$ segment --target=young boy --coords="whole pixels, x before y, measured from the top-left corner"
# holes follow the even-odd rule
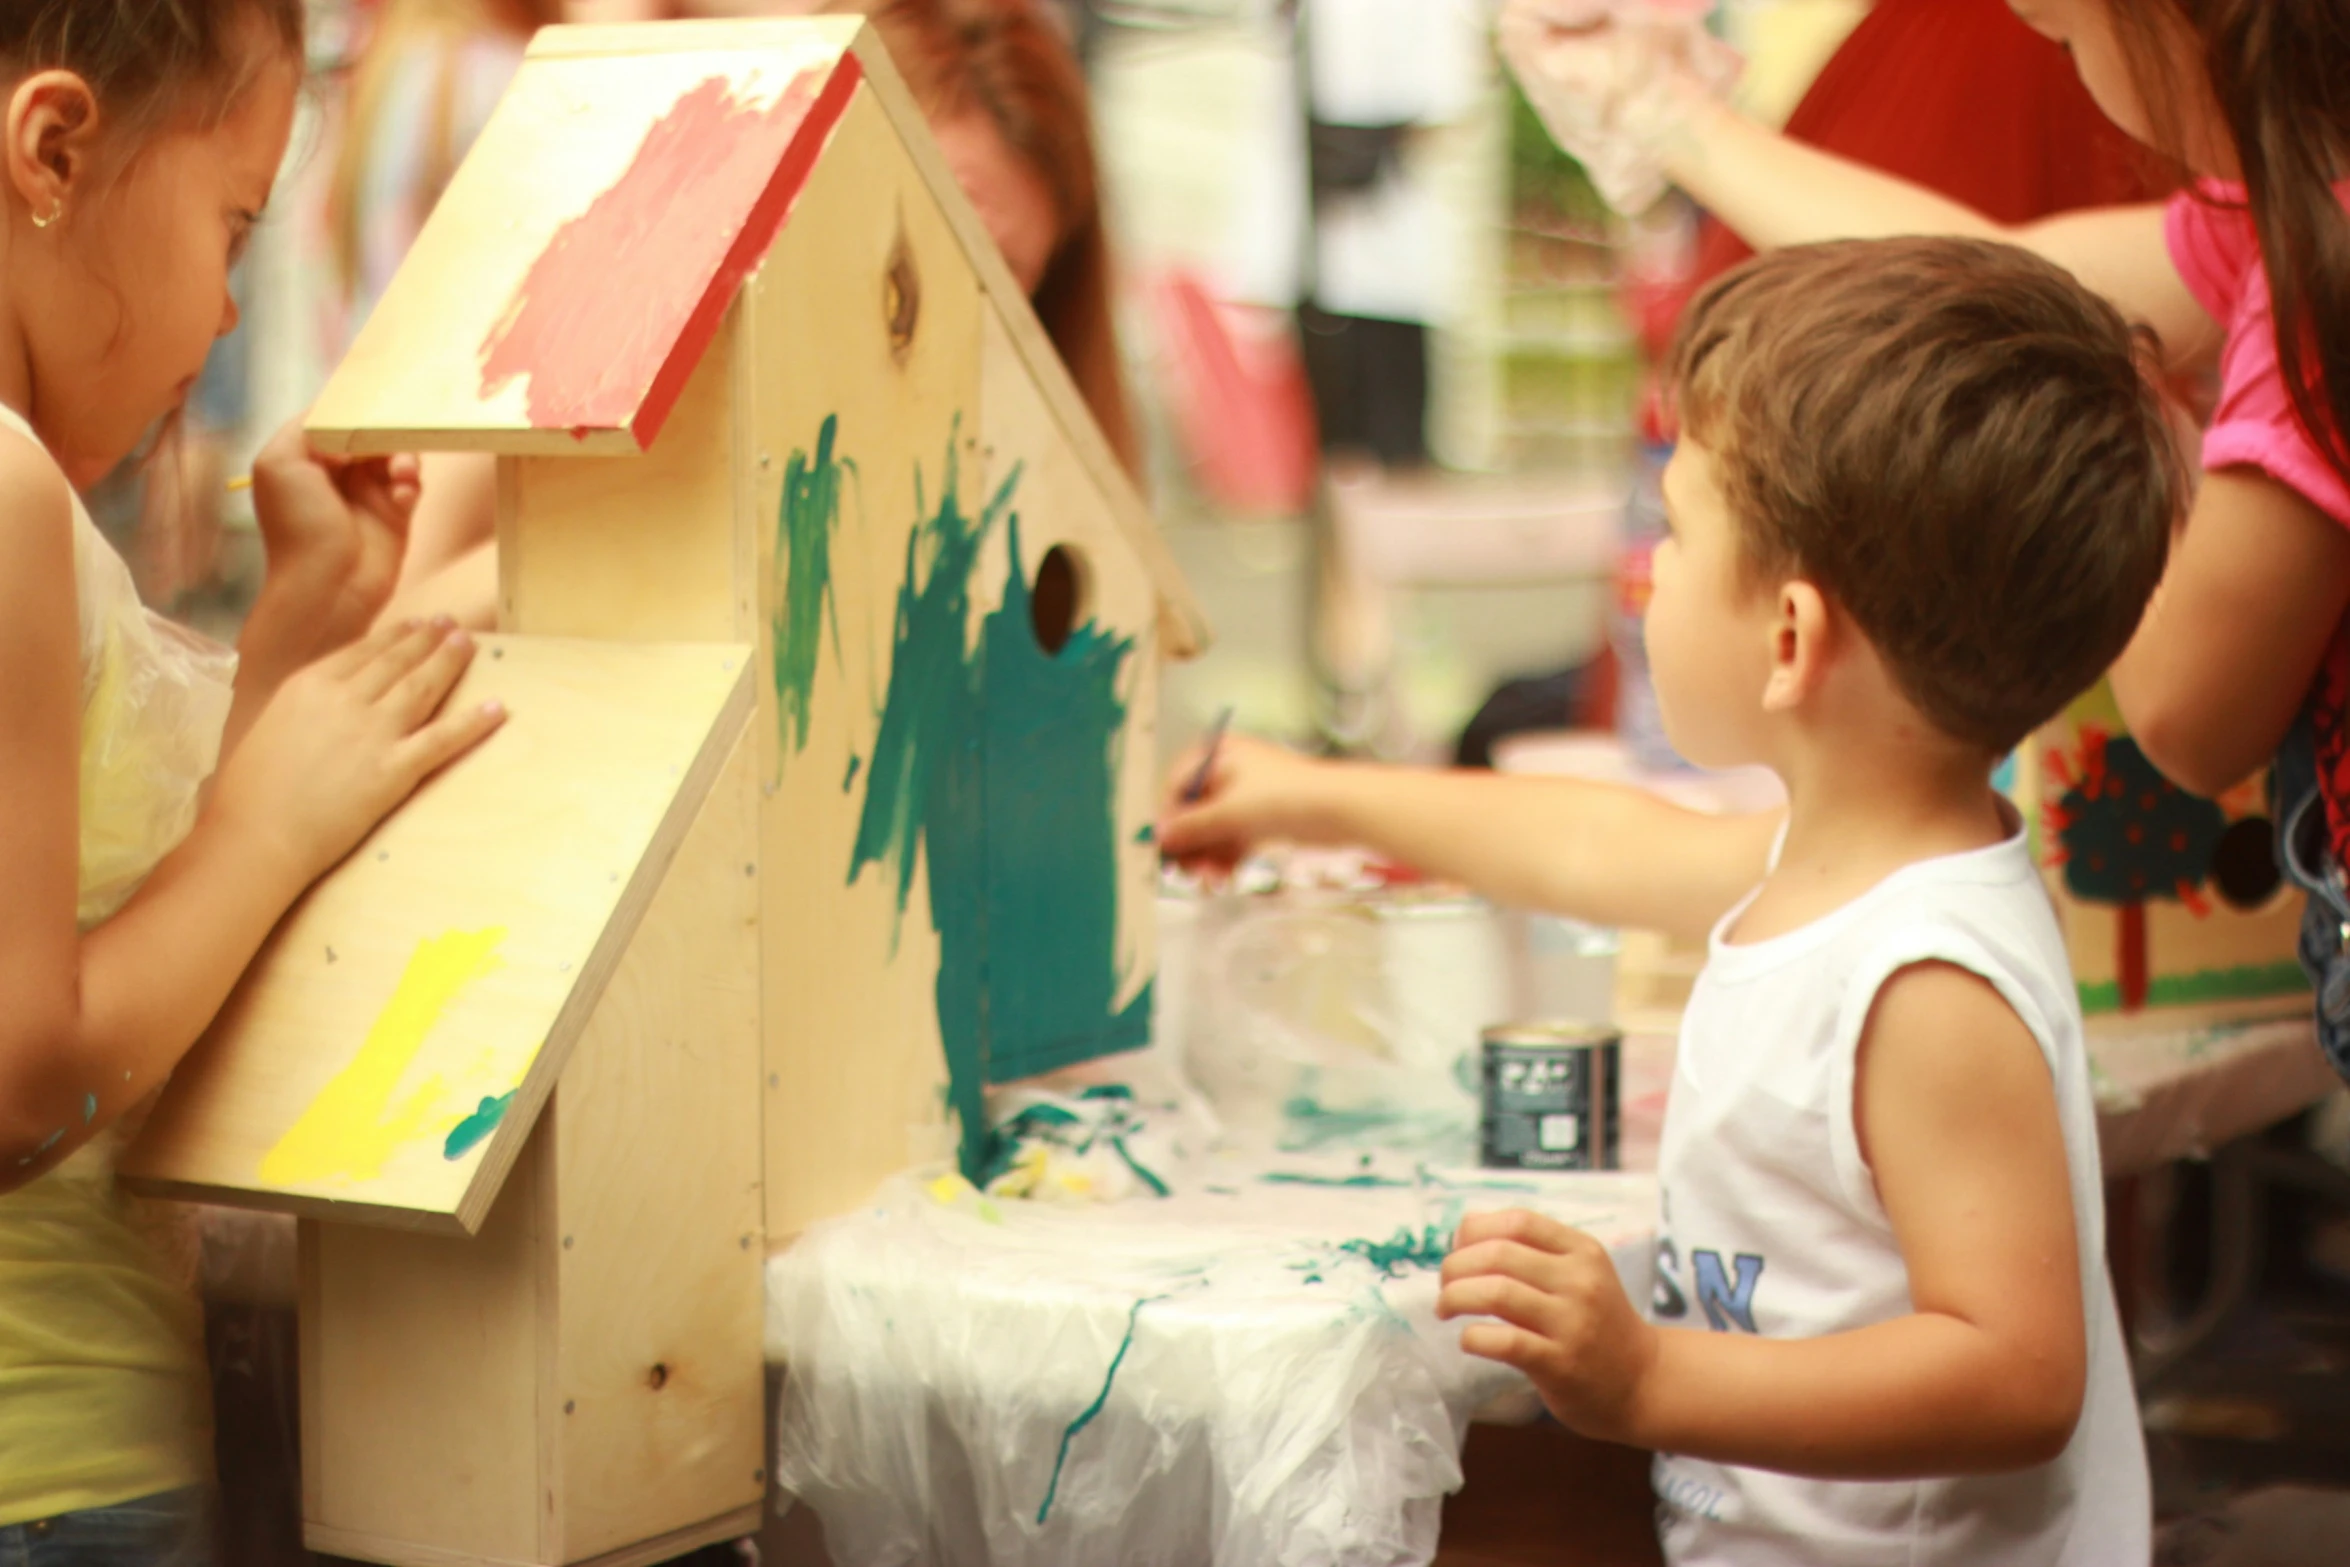
[[[1202,803],[1173,809],[1161,833],[1171,855],[1215,866],[1267,839],[1360,842],[1510,903],[1710,938],[1710,958],[1686,1009],[1659,1163],[1662,1208],[1652,1320],[1628,1300],[1601,1247],[1579,1232],[1524,1212],[1470,1217],[1445,1267],[1441,1314],[1466,1318],[1464,1349],[1524,1369],[1560,1421],[1588,1435],[1652,1448],[1666,1554],[1674,1563],[2143,1564],[2149,1555],[2150,1495],[2128,1367],[2103,1259],[2100,1165],[2081,1024],[2064,946],[2017,817],[1988,781],[1995,762],[2100,675],[2129,639],[2160,574],[2185,485],[2123,319],[2047,262],[1978,241],[1918,240],[1783,250],[1724,276],[1687,313],[1673,367],[1683,438],[1664,480],[1672,536],[1658,550],[1646,643],[1673,744],[1699,765],[1768,764],[1788,786],[1785,818],[1711,818],[1605,785],[1313,763],[1255,744],[1227,745]]]

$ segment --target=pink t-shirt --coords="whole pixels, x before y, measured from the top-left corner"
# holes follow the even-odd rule
[[[2266,473],[2345,526],[2350,526],[2350,486],[2330,465],[2298,421],[2280,372],[2269,290],[2254,227],[2241,186],[2203,180],[2196,191],[2177,195],[2167,208],[2165,226],[2169,253],[2183,281],[2202,307],[2225,328],[2219,401],[2203,439],[2202,460],[2207,471],[2246,465]],[[2338,188],[2350,202],[2350,182]]]
[[[2189,291],[2225,329],[2219,400],[2203,439],[2202,462],[2207,470],[2247,466],[2266,473],[2345,526],[2350,526],[2350,485],[2330,466],[2293,411],[2280,368],[2268,284],[2242,186],[2208,181],[2169,204],[2165,226],[2169,253]],[[2350,624],[2345,624],[2321,661],[2306,701],[2315,739],[2318,784],[2335,863],[2350,867]],[[2350,181],[2336,188],[2350,204]]]

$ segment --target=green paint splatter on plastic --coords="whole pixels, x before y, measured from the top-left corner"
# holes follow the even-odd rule
[[[1451,1248],[1451,1239],[1457,1228],[1457,1220],[1452,1223],[1426,1225],[1417,1231],[1406,1225],[1387,1240],[1357,1239],[1341,1243],[1338,1249],[1367,1260],[1386,1277],[1395,1278],[1414,1270],[1429,1271],[1440,1269]]]
[[[2146,1003],[2149,1008],[2206,1004],[2290,995],[2308,991],[2308,978],[2297,960],[2267,965],[2251,965],[2179,975],[2158,976],[2149,983]],[[2117,981],[2081,982],[2077,986],[2081,1010],[2086,1014],[2113,1013],[2121,1008]]]
[[[828,415],[820,428],[814,457],[795,449],[786,466],[776,546],[785,578],[774,601],[771,627],[773,667],[781,748],[795,754],[806,747],[811,719],[811,697],[828,619],[836,664],[841,660],[837,608],[831,577],[831,544],[839,523],[842,463],[834,457],[838,420]]]
[[[847,794],[852,791],[862,768],[862,758],[852,754],[848,763],[842,785],[842,794]]]
[[[476,1111],[462,1120],[449,1132],[444,1145],[445,1158],[453,1161],[461,1158],[487,1138],[498,1127],[515,1096],[512,1091],[502,1096],[482,1098]]]
[[[1161,1177],[1138,1160],[1129,1149],[1122,1137],[1113,1137],[1110,1141],[1110,1146],[1132,1173],[1159,1198],[1171,1196],[1171,1189]]]
[[[1264,1184],[1349,1189],[1411,1189],[1416,1183],[1396,1178],[1370,1174],[1359,1174],[1342,1177],[1316,1175],[1294,1172],[1271,1172],[1259,1177]]]
[[[931,919],[942,948],[936,998],[966,1176],[976,1182],[988,1156],[983,1087],[1147,1044],[1152,996],[1148,986],[1122,1010],[1115,1005],[1118,862],[1115,761],[1126,712],[1117,687],[1134,645],[1090,623],[1075,629],[1058,655],[1045,654],[1034,635],[1015,499],[1022,474],[1016,467],[974,518],[962,510],[956,445],[951,435],[935,510],[925,504],[917,471],[917,507],[926,516],[911,538],[896,611],[893,658],[848,875],[852,884],[872,864],[894,873],[900,918],[909,902],[918,859],[926,861]],[[983,542],[999,524],[1009,531],[1009,564],[1001,607],[986,617],[972,647],[973,580]]]
[[[1124,1334],[1111,1361],[1100,1391],[1090,1405],[1065,1428],[1046,1493],[1037,1514],[1037,1521],[1040,1526],[1047,1521],[1057,1493],[1058,1485],[1074,1439],[1105,1407],[1117,1374],[1133,1344],[1140,1310],[1147,1304],[1166,1297],[1153,1296],[1138,1299],[1131,1310]]]
[[[1375,1134],[1391,1131],[1403,1117],[1393,1110],[1373,1109],[1338,1110],[1327,1108],[1310,1095],[1293,1096],[1283,1104],[1283,1124],[1278,1146],[1285,1152],[1308,1152],[1340,1143],[1358,1142]]]

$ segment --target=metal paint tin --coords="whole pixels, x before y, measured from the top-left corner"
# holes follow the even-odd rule
[[[1494,1026],[1484,1030],[1480,1136],[1481,1164],[1488,1169],[1610,1171],[1619,1167],[1621,1031],[1608,1025],[1567,1021],[1537,1021]]]

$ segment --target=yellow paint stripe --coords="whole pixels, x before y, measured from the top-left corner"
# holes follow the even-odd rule
[[[392,1095],[443,1014],[462,989],[496,967],[495,951],[508,933],[501,927],[474,932],[453,932],[421,942],[384,1010],[372,1026],[355,1059],[332,1080],[260,1163],[260,1180],[281,1187],[377,1179],[394,1151],[416,1138],[446,1096],[446,1084],[437,1075],[422,1082],[395,1107]]]

